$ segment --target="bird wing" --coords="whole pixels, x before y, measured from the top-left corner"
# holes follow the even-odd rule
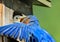
[[[20,23],[12,23],[14,24],[10,24],[5,26],[1,26],[0,29],[0,35],[9,37],[13,38],[17,38],[19,33],[20,27]]]

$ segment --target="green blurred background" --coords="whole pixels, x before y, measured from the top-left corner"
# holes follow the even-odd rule
[[[35,17],[36,15],[38,19],[42,28],[46,29],[54,38],[56,41],[56,42],[60,42],[60,0],[51,0],[52,2],[52,7],[50,8],[39,6],[33,6],[33,10]]]

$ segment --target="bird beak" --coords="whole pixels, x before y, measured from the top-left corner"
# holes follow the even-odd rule
[[[24,15],[20,16],[21,17],[17,20],[20,22],[22,22],[25,17],[27,17],[27,16],[23,14]]]
[[[26,15],[22,14],[23,15],[22,18],[28,17]]]

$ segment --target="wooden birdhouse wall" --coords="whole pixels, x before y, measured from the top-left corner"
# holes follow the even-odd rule
[[[13,10],[11,9],[10,9],[4,5],[5,4],[0,3],[0,26],[3,25],[5,25],[11,23],[12,21]]]
[[[4,6],[4,20],[5,24],[4,22],[5,25],[12,23],[12,20],[13,10],[8,8],[9,7]]]
[[[1,1],[3,0],[0,1],[1,3],[0,4],[0,26],[5,25],[12,23],[12,17],[13,11],[14,10],[10,9],[4,5]],[[7,38],[5,37],[0,36],[0,42],[7,42]]]

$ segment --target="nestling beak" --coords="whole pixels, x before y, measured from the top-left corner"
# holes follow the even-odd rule
[[[24,18],[28,17],[23,14],[24,15],[19,17],[21,18],[18,18],[18,21],[21,22],[25,19]]]

